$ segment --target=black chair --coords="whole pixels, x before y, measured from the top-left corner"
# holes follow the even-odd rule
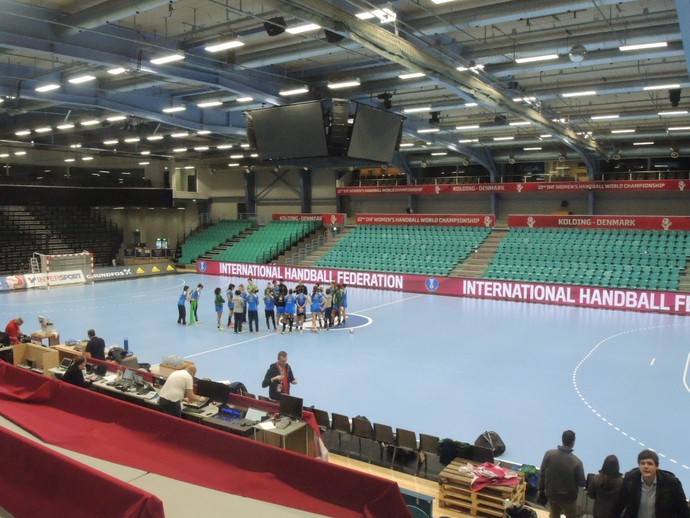
[[[424,478],[425,478],[437,481],[440,472],[444,468],[440,461],[439,448],[439,437],[421,433],[419,435],[419,443],[420,461],[418,467],[418,474],[419,472],[419,467],[423,465],[424,467]],[[429,465],[433,466],[431,470],[429,470]],[[431,477],[429,474],[431,471]]]
[[[380,458],[379,465],[383,466],[383,459],[384,461],[383,453],[389,448],[393,448],[393,458],[394,460],[396,448],[395,439],[392,428],[388,425],[374,423],[373,425],[375,442],[379,445],[380,451]],[[371,456],[370,461],[371,463]]]
[[[326,448],[330,450],[330,442],[332,439],[334,434],[331,428],[330,420],[328,412],[314,408],[309,409],[314,415],[317,425],[320,429],[322,434],[324,444]]]
[[[352,419],[352,434],[353,438],[357,438],[357,454],[359,459],[363,460],[362,447],[363,445],[368,446],[369,450],[367,457],[370,461],[371,457],[371,454],[376,443],[374,439],[374,432],[371,424],[368,419],[357,416]]]
[[[337,434],[338,442],[338,451],[341,453],[349,453],[349,447],[347,450],[343,448],[343,443],[342,439],[345,434],[351,442],[351,427],[349,418],[347,416],[335,413],[331,413],[331,426],[333,431]]]
[[[396,443],[396,452],[395,450],[392,465],[393,467],[395,464],[395,456],[398,450],[402,450],[414,454],[414,473],[416,474],[419,461],[418,448],[415,432],[403,429],[397,428],[395,437]],[[401,470],[405,472],[405,464],[407,463],[401,461]]]
[[[473,445],[469,445],[467,452],[467,460],[472,462],[481,464],[487,462],[493,463],[494,459],[493,450],[479,446]]]
[[[271,398],[265,396],[259,395],[258,398],[258,400],[268,402],[275,402],[274,400],[270,399]]]

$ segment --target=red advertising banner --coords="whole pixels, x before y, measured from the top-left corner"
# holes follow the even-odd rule
[[[561,228],[568,228],[593,229],[600,228],[646,230],[690,230],[690,217],[674,216],[609,216],[605,215],[597,216],[563,215],[565,216],[547,215],[509,215],[508,220],[509,227],[550,228],[556,227]]]
[[[576,182],[528,182],[506,183],[483,183],[461,184],[366,186],[336,187],[336,195],[360,195],[409,194],[428,195],[453,194],[494,193],[515,193],[554,192],[564,193],[569,192],[603,191],[616,192],[643,191],[667,191],[690,192],[690,181],[684,180],[632,180],[628,181],[598,181]]]
[[[360,214],[355,216],[355,225],[394,225],[417,226],[480,226],[493,227],[495,222],[495,216],[486,214],[468,215],[419,214]]]
[[[282,279],[289,282],[303,281],[308,284],[328,284],[335,282],[349,286],[417,293],[525,302],[594,308],[686,315],[690,315],[690,293],[646,291],[582,286],[575,286],[476,279],[467,279],[374,272],[242,263],[231,263],[212,261],[198,261],[197,268],[199,273],[221,276],[260,279]]]
[[[311,214],[306,213],[302,214],[273,214],[272,220],[277,221],[322,221],[324,225],[344,225],[346,221],[346,214],[340,213],[318,214]]]

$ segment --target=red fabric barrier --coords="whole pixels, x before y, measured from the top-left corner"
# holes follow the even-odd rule
[[[204,487],[330,516],[364,516],[371,517],[410,516],[397,485],[393,482],[343,468],[167,415],[47,378],[8,364],[0,363],[0,413],[46,442],[102,459],[134,467]]]
[[[95,516],[116,516],[126,518],[161,518],[165,516],[162,502],[155,496],[51,450],[44,446],[0,427],[0,505],[16,517],[40,516],[46,518],[54,517],[91,518]]]

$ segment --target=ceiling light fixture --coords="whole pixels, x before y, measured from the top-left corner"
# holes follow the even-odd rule
[[[405,113],[413,113],[428,112],[432,110],[431,106],[422,106],[418,107],[404,108],[403,111]]]
[[[469,143],[478,143],[479,141],[479,139],[462,139],[458,140],[458,143],[464,144]]]
[[[594,89],[589,91],[584,91],[574,92],[564,93],[560,95],[564,98],[581,97],[597,95],[597,93]]]
[[[306,93],[309,91],[307,86],[299,86],[301,87],[297,87],[279,91],[279,95],[284,96],[288,96]]]
[[[196,132],[196,136],[197,135],[201,136],[210,134],[212,132],[209,130],[200,130]]]
[[[107,73],[113,75],[119,75],[124,73],[128,71],[127,70],[126,68],[118,67],[119,68],[115,68],[107,70]]]
[[[456,126],[455,130],[465,130],[478,129],[481,127],[478,125],[466,125],[464,126]]]
[[[103,144],[106,145],[115,145],[119,143],[119,140],[115,139],[111,140],[109,140],[103,141]]]
[[[165,137],[162,135],[152,135],[147,137],[147,141],[158,141],[163,139]]]
[[[514,140],[514,137],[510,136],[505,136],[507,137],[494,137],[493,140],[496,141],[505,141]]]
[[[557,59],[559,58],[559,54],[547,54],[549,55],[531,56],[532,57],[516,58],[515,61],[516,63],[521,64],[545,61]]]
[[[153,64],[159,65],[177,61],[184,60],[185,56],[179,53],[168,55],[152,59],[149,61]]]
[[[140,138],[138,137],[131,137],[124,139],[125,144],[126,143],[135,143],[140,141]]]
[[[648,145],[652,145],[655,143],[652,141],[646,141],[642,142],[633,142],[633,145],[638,146]]]
[[[618,134],[635,133],[636,130],[634,129],[621,129],[617,130],[612,130],[611,133],[614,134]]]
[[[162,109],[163,114],[164,113],[175,113],[184,111],[187,109],[183,106],[171,106],[173,107],[169,107]]]
[[[219,52],[221,51],[239,47],[244,46],[244,43],[236,39],[234,40],[228,41],[205,47],[205,51],[212,53]]]
[[[175,133],[172,133],[171,136],[173,138],[183,138],[189,136],[189,133],[187,132],[179,132]]]
[[[410,79],[424,77],[426,76],[426,74],[419,72],[413,72],[409,73],[405,73],[398,75],[399,79],[405,80]]]
[[[522,149],[525,151],[538,151],[542,150],[542,147],[526,147]]]
[[[80,123],[80,125],[85,126],[91,126],[95,125],[100,124],[100,120],[94,119],[90,119],[92,120],[87,120]]]
[[[661,85],[655,85],[642,87],[644,91],[651,91],[658,90],[673,89],[678,88],[681,86],[678,84],[665,84]]]
[[[354,79],[344,80],[340,81],[330,82],[326,85],[330,89],[340,89],[359,86],[362,85],[359,78]]]
[[[194,150],[199,152],[203,151],[207,151],[209,150],[209,146],[196,146],[198,147],[194,147]]]
[[[417,133],[433,133],[438,132],[441,130],[438,128],[423,128],[417,130]]]
[[[687,115],[689,111],[685,110],[679,110],[675,111],[666,111],[658,112],[659,117],[660,116],[672,116]]]
[[[509,125],[512,126],[526,126],[531,125],[531,122],[527,121],[517,121],[513,122],[510,122]]]
[[[654,43],[637,44],[621,46],[620,45],[619,50],[624,52],[628,51],[641,50],[656,48],[663,48],[668,46],[668,42],[652,42]]]
[[[295,35],[313,31],[321,29],[321,26],[316,24],[310,23],[286,29],[286,32]]]
[[[207,101],[205,102],[201,102],[196,105],[200,108],[206,108],[210,107],[221,106],[223,103],[220,101]]]
[[[76,126],[72,123],[66,123],[56,126],[57,129],[62,130],[71,129],[75,127]]]
[[[81,75],[83,76],[79,76],[69,79],[68,78],[68,82],[72,84],[79,84],[91,81],[96,79],[96,77],[92,75]]]
[[[20,131],[16,131],[15,134],[17,136],[24,136],[29,135],[31,134],[31,130],[18,130]]]
[[[591,119],[592,121],[599,120],[606,120],[615,119],[619,118],[619,115],[602,115],[600,116],[592,116]]]
[[[49,126],[45,126],[47,127],[40,127],[35,129],[34,131],[37,133],[46,133],[52,131],[52,128]]]
[[[25,151],[18,151],[14,153],[16,157],[17,156],[23,156],[27,154],[27,152]]]
[[[110,122],[115,122],[125,120],[127,117],[123,115],[118,115],[116,116],[112,116],[105,119]]]
[[[53,84],[49,84],[39,87],[38,86],[35,90],[36,92],[40,92],[42,93],[52,91],[60,88],[60,84],[51,83]]]
[[[175,153],[187,152],[187,148],[174,148],[173,151]]]
[[[239,97],[235,100],[238,102],[244,103],[245,102],[249,102],[253,100],[253,98],[249,96],[245,96],[243,97]]]

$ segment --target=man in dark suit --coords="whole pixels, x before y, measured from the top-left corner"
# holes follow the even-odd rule
[[[89,338],[85,351],[90,354],[92,358],[104,361],[106,360],[105,351],[105,343],[103,339],[99,337],[97,337],[94,329],[90,329],[86,332]],[[107,368],[103,365],[96,366],[96,374],[102,376],[107,372]]]

